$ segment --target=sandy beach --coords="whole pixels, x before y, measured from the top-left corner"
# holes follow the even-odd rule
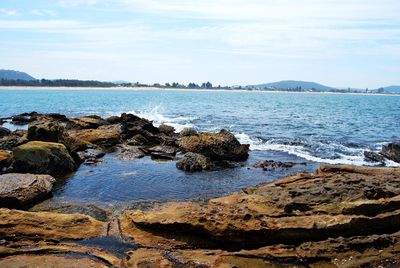
[[[0,90],[47,90],[80,91],[90,90],[107,91],[111,90],[120,91],[172,91],[203,92],[238,92],[261,93],[286,93],[309,94],[342,94],[355,95],[378,96],[400,96],[400,94],[392,93],[393,94],[377,93],[354,93],[332,92],[306,92],[308,91],[300,92],[293,91],[275,90],[276,91],[268,90],[258,90],[236,89],[199,89],[177,88],[172,88],[150,87],[35,87],[5,86],[0,86]]]

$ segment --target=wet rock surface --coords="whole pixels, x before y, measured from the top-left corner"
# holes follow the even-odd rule
[[[12,154],[10,152],[2,150],[0,150],[0,173],[4,171],[11,165],[12,159]]]
[[[34,141],[22,145],[15,148],[13,152],[14,156],[14,161],[12,165],[14,172],[23,173],[47,174],[56,175],[64,175],[72,172],[76,170],[77,166],[73,159],[64,145],[59,143],[54,143]]]
[[[186,136],[181,139],[179,144],[182,149],[187,152],[197,153],[211,158],[211,159],[216,161],[221,160],[227,160],[242,161],[248,158],[249,145],[241,145],[233,134],[225,130],[222,130],[218,133],[200,133],[190,136]]]
[[[393,161],[400,163],[400,141],[396,141],[396,142],[391,143],[382,147],[382,151],[381,152],[384,156]]]
[[[296,165],[305,165],[308,163],[299,163],[289,162],[285,162],[270,160],[266,160],[255,164],[253,167],[258,168],[260,168],[266,171],[268,171],[276,169],[288,169],[293,167]]]
[[[374,163],[384,163],[385,161],[385,157],[381,154],[369,151],[365,151],[364,153],[364,157],[366,161]]]
[[[372,168],[324,165],[314,174],[300,174],[258,186],[245,189],[241,192],[203,202],[175,202],[163,204],[148,210],[127,211],[122,215],[108,222],[98,221],[86,215],[74,214],[70,215],[40,212],[25,212],[0,208],[0,235],[3,239],[0,249],[3,263],[18,263],[26,257],[27,263],[40,259],[51,262],[57,253],[72,254],[81,253],[81,259],[77,259],[76,263],[94,258],[101,264],[118,267],[397,267],[400,263],[400,170],[393,168]]]
[[[29,203],[36,201],[50,193],[53,187],[55,180],[54,178],[48,175],[20,174],[11,173],[9,174],[0,175],[0,207],[6,207],[13,208],[20,207]]]
[[[11,134],[11,131],[8,129],[0,126],[0,138],[1,138],[3,137]]]
[[[244,189],[240,192],[223,197],[199,201],[143,203],[132,207],[136,210],[115,211],[111,205],[107,210],[91,204],[63,204],[46,206],[46,201],[31,207],[31,212],[0,208],[0,266],[77,267],[399,267],[400,260],[400,169],[322,165],[315,174],[302,173],[265,184]],[[96,163],[106,153],[113,152],[112,157],[129,161],[146,156],[159,160],[178,158],[176,167],[189,172],[237,166],[238,161],[247,160],[249,147],[239,143],[232,133],[224,130],[218,133],[201,133],[188,129],[178,134],[169,126],[155,127],[151,121],[129,114],[106,119],[96,116],[70,118],[57,114],[30,113],[16,116],[14,122],[30,124],[28,131],[13,131],[0,139],[0,155],[4,155],[6,167],[13,161],[12,168],[6,168],[5,172],[28,172],[54,174],[60,182],[59,176],[75,170],[80,163]],[[8,174],[0,176],[0,197],[3,192],[13,196],[13,204],[28,204],[50,193],[54,179],[49,175]],[[256,166],[266,170],[290,169],[295,163],[263,161]],[[384,155],[393,160],[396,146],[392,145]],[[0,200],[0,206],[9,206]],[[376,153],[369,158],[377,158]]]

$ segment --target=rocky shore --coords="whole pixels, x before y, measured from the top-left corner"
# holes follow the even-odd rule
[[[233,134],[225,130],[215,133],[200,133],[190,128],[178,133],[168,125],[156,127],[148,120],[129,114],[104,119],[95,115],[69,119],[65,115],[29,113],[3,119],[20,125],[29,124],[28,130],[11,131],[0,127],[0,267],[230,267],[400,267],[400,169],[394,168],[323,165],[314,173],[302,173],[268,183],[244,189],[240,192],[202,202],[189,201],[160,203],[143,210],[126,210],[119,214],[97,219],[85,214],[67,214],[37,211],[29,212],[26,208],[50,196],[54,184],[83,165],[96,165],[106,153],[115,152],[123,159],[133,160],[147,155],[157,161],[176,161],[177,168],[190,172],[233,168],[249,157],[249,146],[240,144]],[[385,157],[398,162],[400,145],[396,142],[383,147],[381,155],[366,153],[366,157],[380,161]],[[266,160],[254,166],[266,170],[291,167],[297,163],[274,162]]]

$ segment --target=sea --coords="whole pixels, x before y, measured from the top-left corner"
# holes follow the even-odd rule
[[[197,173],[188,173],[175,169],[175,161],[165,162],[155,162],[148,158],[131,161],[122,161],[113,153],[106,156],[98,166],[83,166],[75,173],[58,183],[52,197],[49,202],[65,202],[115,207],[135,202],[198,199],[206,199],[226,194],[300,172],[313,172],[322,163],[334,164],[377,165],[364,160],[364,151],[380,152],[382,145],[400,139],[400,96],[357,94],[332,94],[247,91],[119,90],[47,90],[43,89],[27,90],[17,90],[0,90],[0,117],[5,117],[26,112],[53,113],[61,113],[71,117],[96,114],[105,117],[127,113],[132,113],[153,121],[155,125],[166,124],[174,126],[177,131],[190,127],[203,131],[217,132],[223,128],[233,132],[241,143],[250,144],[250,159],[235,168]],[[254,164],[262,160],[291,161],[299,164],[289,169],[266,171],[254,168]],[[3,125],[14,130],[19,127],[7,123]],[[385,166],[400,166],[393,162],[387,161]]]

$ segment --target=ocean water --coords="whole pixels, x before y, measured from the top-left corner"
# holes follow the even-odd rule
[[[218,131],[222,128],[232,131],[242,143],[249,143],[252,151],[249,160],[241,167],[231,170],[190,174],[176,170],[174,162],[156,163],[147,158],[130,163],[126,163],[115,160],[112,155],[106,157],[103,163],[96,167],[82,167],[75,175],[58,187],[54,198],[99,201],[166,200],[216,196],[301,171],[312,171],[321,163],[365,165],[372,165],[364,161],[363,152],[367,150],[379,151],[383,144],[400,139],[400,96],[390,96],[337,94],[203,91],[141,91],[87,90],[83,91],[41,90],[0,90],[0,118],[30,111],[60,113],[72,116],[95,114],[105,117],[130,112],[154,121],[156,125],[164,123],[174,126],[178,131],[185,127],[193,127],[201,131]],[[308,163],[289,170],[268,172],[248,168],[254,163],[264,159],[284,160]],[[387,165],[399,166],[388,160]]]

